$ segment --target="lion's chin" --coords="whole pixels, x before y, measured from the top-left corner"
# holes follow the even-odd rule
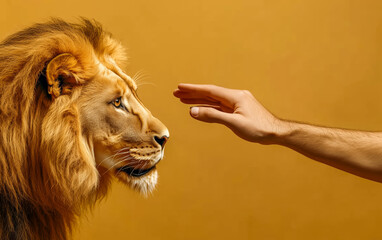
[[[143,176],[139,177],[134,177],[122,171],[117,171],[116,175],[119,180],[130,187],[131,188],[140,192],[146,196],[152,192],[154,190],[158,180],[158,173],[156,169],[153,169],[148,173]]]

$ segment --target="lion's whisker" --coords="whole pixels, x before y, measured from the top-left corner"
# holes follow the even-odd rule
[[[142,168],[145,169],[146,167],[149,163],[149,161],[146,161]]]
[[[145,70],[142,69],[140,70],[138,70],[134,75],[132,78],[134,80],[136,80],[137,76],[143,72]]]
[[[105,174],[112,169],[117,165],[125,161],[131,160],[129,159],[131,158],[126,158],[126,159],[119,161],[109,168],[108,169],[107,171],[102,174],[104,175]]]
[[[137,84],[138,85],[141,83],[139,82],[145,78],[149,77],[149,73],[148,75],[143,69],[141,70],[140,70],[134,74],[134,76],[132,78]]]
[[[113,161],[116,156],[124,154],[129,153],[129,152],[131,148],[126,147],[124,148],[123,148],[119,150],[114,154],[104,159],[98,164],[97,163],[97,167],[98,167],[104,162],[110,159],[113,159]]]
[[[116,157],[121,155],[128,154],[129,153],[129,149],[128,151],[122,152],[117,153],[112,156]]]
[[[110,156],[104,159],[98,164],[97,163],[97,168],[104,162],[109,160],[110,159],[114,159],[114,155],[113,155],[111,156]]]
[[[139,87],[144,85],[148,85],[157,86],[156,84],[147,82],[140,82],[142,83],[138,83],[137,86]]]
[[[128,157],[125,157],[120,161],[115,164],[110,168],[108,170],[108,171],[112,169],[111,168],[112,168],[118,164],[125,161],[131,160],[133,161],[131,161],[124,166],[124,167],[134,165],[138,163],[138,164],[142,161],[140,160],[135,159],[130,156],[126,156]],[[122,166],[122,168],[118,170],[117,175],[123,168]],[[132,169],[135,170],[135,169],[136,168]]]
[[[119,172],[122,171],[124,167],[129,166],[138,162],[140,162],[138,160],[134,159],[132,160],[134,161],[132,161],[123,167],[118,170],[117,173],[117,174],[121,173]]]

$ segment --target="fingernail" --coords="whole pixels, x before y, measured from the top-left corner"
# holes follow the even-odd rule
[[[190,111],[192,116],[195,117],[197,117],[199,112],[199,107],[191,107],[191,111]]]

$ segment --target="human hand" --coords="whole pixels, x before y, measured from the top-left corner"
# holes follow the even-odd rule
[[[261,105],[253,96],[249,91],[229,89],[217,86],[211,85],[185,84],[179,84],[178,87],[174,92],[174,96],[179,98],[184,104],[193,104],[198,105],[190,109],[190,115],[194,118],[201,121],[212,123],[218,123],[223,124],[228,127],[237,135],[246,140],[266,144],[272,143],[272,138],[276,136],[278,131],[282,125],[282,121],[274,116]]]

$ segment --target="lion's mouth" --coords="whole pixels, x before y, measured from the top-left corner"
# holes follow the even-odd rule
[[[121,171],[129,175],[129,176],[136,177],[141,177],[147,174],[153,170],[154,170],[156,166],[155,165],[147,169],[138,169],[133,167],[125,166],[118,169],[116,170],[119,172]]]

